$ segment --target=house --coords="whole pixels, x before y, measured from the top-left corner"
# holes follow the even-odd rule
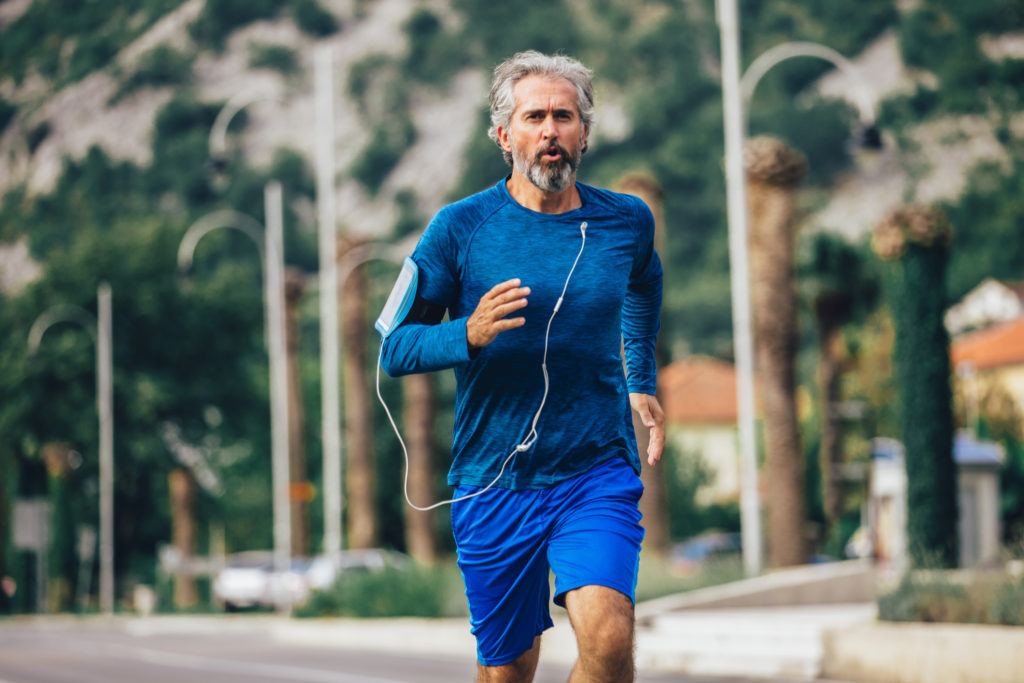
[[[666,417],[666,440],[680,454],[699,456],[713,475],[712,481],[697,492],[697,502],[701,504],[736,502],[740,495],[741,470],[737,428],[736,372],[732,364],[706,356],[692,356],[667,365],[659,371],[659,394]]]
[[[951,363],[961,384],[972,422],[977,418],[978,406],[993,390],[1002,390],[1014,400],[1018,414],[1024,414],[1024,315],[982,330],[965,334],[955,339],[951,346]]]
[[[945,327],[955,337],[973,330],[979,330],[1024,316],[1024,283],[1007,283],[998,281],[988,277],[967,294],[960,302],[949,309],[945,316]]]

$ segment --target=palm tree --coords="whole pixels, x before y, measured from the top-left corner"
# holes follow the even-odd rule
[[[843,490],[838,468],[842,462],[841,425],[837,407],[840,400],[839,381],[849,362],[849,356],[845,353],[842,329],[851,319],[873,305],[877,297],[877,282],[868,274],[859,250],[837,235],[820,232],[801,242],[798,270],[801,294],[812,310],[819,348],[816,374],[819,387],[820,402],[819,413],[821,436],[819,456],[821,474],[826,538],[833,533],[844,509]]]
[[[290,500],[291,552],[293,556],[308,556],[310,551],[309,499],[302,493],[308,477],[305,441],[305,413],[299,364],[299,347],[300,325],[299,305],[304,292],[305,277],[298,269],[288,268],[285,274],[285,301],[287,376],[289,411],[288,437],[289,441],[289,480],[292,484]]]
[[[436,471],[434,457],[435,390],[432,376],[428,374],[412,374],[403,378],[404,397],[403,420],[409,459],[408,468],[409,497],[420,506],[434,500],[435,492],[434,488]],[[406,546],[410,555],[422,564],[433,564],[437,558],[437,546],[433,511],[420,511],[404,505]]]
[[[794,187],[804,175],[807,164],[801,155],[780,141],[769,136],[750,139],[745,150],[745,167],[749,188],[751,278],[755,336],[766,444],[769,563],[776,567],[801,564],[806,561],[804,468],[795,403],[795,358],[797,347],[797,312],[794,282]]]
[[[955,464],[953,458],[953,416],[950,378],[949,338],[943,320],[945,309],[945,276],[952,229],[948,217],[938,208],[911,205],[897,208],[876,227],[872,235],[872,245],[879,256],[890,263],[886,284],[891,296],[895,333],[894,364],[898,389],[907,481],[907,527],[911,558],[916,566],[956,566],[958,559],[958,502]]]
[[[341,321],[344,357],[343,361],[345,428],[348,443],[346,451],[347,461],[346,491],[348,504],[348,545],[353,548],[368,548],[378,546],[378,523],[375,498],[376,484],[372,436],[373,429],[369,380],[366,373],[368,280],[364,265],[359,265],[348,276],[340,295]],[[347,238],[339,244],[339,258],[360,243]]]

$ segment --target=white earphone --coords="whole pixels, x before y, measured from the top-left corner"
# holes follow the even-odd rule
[[[517,445],[504,460],[498,473],[487,486],[471,494],[438,502],[428,506],[422,507],[415,504],[410,500],[408,492],[409,464],[408,450],[394,419],[380,391],[380,370],[384,339],[382,338],[376,373],[376,392],[379,399],[402,447],[405,461],[405,471],[403,489],[405,499],[409,506],[420,511],[426,511],[481,495],[494,486],[500,479],[510,462],[517,454],[529,451],[536,442],[539,436],[537,426],[549,393],[550,383],[546,364],[551,326],[555,316],[561,308],[569,283],[585,247],[587,222],[580,223],[581,246],[563,286],[562,292],[556,302],[547,324],[541,367],[544,381],[544,389],[541,400],[525,439]]]

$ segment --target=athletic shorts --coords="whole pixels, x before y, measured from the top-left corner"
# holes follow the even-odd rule
[[[627,461],[615,456],[582,474],[542,490],[513,490],[493,488],[483,494],[452,505],[452,526],[458,550],[458,563],[465,581],[472,631],[477,640],[478,661],[487,667],[510,663],[532,647],[534,638],[553,625],[549,611],[549,571],[555,572],[555,603],[564,608],[566,592],[588,585],[608,586],[635,600],[639,550],[644,536],[638,504],[644,486]],[[456,488],[455,498],[478,491],[479,487],[463,486]]]

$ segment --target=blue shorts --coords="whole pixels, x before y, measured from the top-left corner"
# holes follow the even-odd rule
[[[472,631],[477,640],[478,662],[488,666],[510,663],[532,647],[534,638],[553,625],[549,611],[549,570],[555,573],[555,603],[564,607],[566,592],[591,584],[613,588],[635,601],[639,549],[644,536],[638,504],[644,486],[627,461],[615,456],[583,474],[542,490],[513,490],[493,488],[483,494],[452,505],[452,527],[458,550],[458,563],[465,581]],[[471,494],[480,488],[465,486],[456,488],[455,497]]]

